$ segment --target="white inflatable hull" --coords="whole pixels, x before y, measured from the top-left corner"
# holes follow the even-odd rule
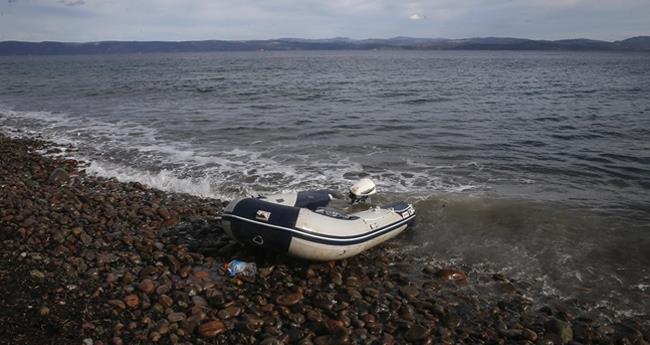
[[[406,229],[408,225],[403,225],[390,232],[362,243],[349,245],[332,245],[319,243],[299,238],[293,238],[290,246],[288,252],[291,255],[309,260],[320,261],[327,261],[343,259],[354,256],[396,236]]]
[[[415,212],[412,205],[402,202],[380,208],[376,208],[347,215],[324,209],[318,206],[327,204],[321,190],[310,194],[296,193],[265,198],[246,198],[237,200],[228,205],[223,214],[225,233],[244,244],[286,253],[298,257],[310,260],[324,261],[344,259],[358,254],[398,235],[415,221]]]

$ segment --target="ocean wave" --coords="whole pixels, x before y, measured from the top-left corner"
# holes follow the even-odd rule
[[[141,182],[163,190],[182,192],[204,197],[257,193],[314,188],[327,188],[346,189],[356,178],[369,177],[375,180],[379,189],[387,193],[406,193],[414,195],[426,195],[433,192],[463,193],[487,188],[479,184],[459,181],[447,175],[438,175],[435,171],[448,166],[432,166],[407,159],[404,166],[410,169],[390,169],[383,167],[369,170],[346,154],[332,153],[316,158],[310,152],[300,153],[286,152],[282,145],[269,146],[260,141],[252,142],[246,147],[209,147],[168,139],[156,128],[127,120],[105,121],[95,118],[43,111],[17,111],[0,107],[0,115],[5,131],[10,131],[13,135],[38,136],[61,145],[72,145],[78,148],[70,157],[91,163],[89,171],[108,177],[116,177],[120,180]],[[476,169],[483,169],[480,164],[471,161],[452,166]],[[376,148],[366,156],[385,154],[386,150]]]
[[[224,200],[232,199],[235,196],[222,194],[218,189],[214,187],[215,182],[210,177],[194,178],[180,178],[175,176],[173,172],[167,170],[163,170],[155,174],[127,167],[93,161],[85,169],[87,173],[103,177],[116,178],[120,181],[125,182],[138,182],[163,191],[181,193],[185,193],[206,198],[214,198]]]

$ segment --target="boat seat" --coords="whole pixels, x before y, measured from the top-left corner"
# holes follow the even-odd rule
[[[316,190],[314,191],[306,191],[298,192],[294,206],[302,208],[307,208],[313,211],[320,207],[324,207],[328,205],[331,199],[331,192],[328,190]]]
[[[319,214],[320,214],[334,218],[352,220],[357,219],[360,217],[354,216],[349,216],[335,209],[326,207],[318,207],[313,211]]]

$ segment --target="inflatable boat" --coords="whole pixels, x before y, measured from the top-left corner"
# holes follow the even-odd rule
[[[243,244],[286,253],[298,257],[310,260],[324,261],[348,258],[398,235],[415,222],[415,211],[412,205],[403,201],[379,207],[372,207],[363,211],[345,214],[328,206],[337,193],[327,190],[315,190],[238,199],[230,203],[224,211],[222,219],[226,233]],[[368,179],[363,179],[350,189],[350,199],[354,203],[364,199],[376,192],[374,184]]]

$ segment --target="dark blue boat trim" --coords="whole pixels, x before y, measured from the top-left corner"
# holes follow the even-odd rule
[[[263,211],[268,212],[270,217],[263,225],[272,224],[278,226],[289,228],[295,227],[300,210],[299,208],[274,203],[258,199],[248,198],[241,200],[237,203],[232,211],[233,214],[246,219],[256,219],[258,212]]]
[[[303,191],[297,193],[296,201],[293,207],[305,208],[309,209],[313,211],[320,207],[324,207],[328,205],[331,200],[331,196],[329,190],[318,190],[314,191]]]
[[[399,221],[360,235],[348,236],[334,236],[322,234],[317,234],[301,229],[295,228],[291,228],[265,223],[228,213],[223,214],[223,219],[237,220],[246,222],[260,226],[264,226],[278,230],[283,230],[291,233],[293,236],[314,242],[333,245],[350,245],[365,242],[385,234],[399,227],[411,224],[415,218],[415,214],[412,215]]]
[[[288,252],[291,241],[293,237],[291,233],[284,230],[272,228],[265,225],[252,224],[235,218],[230,219],[230,229],[232,234],[235,239],[244,244],[260,247],[279,252]]]

